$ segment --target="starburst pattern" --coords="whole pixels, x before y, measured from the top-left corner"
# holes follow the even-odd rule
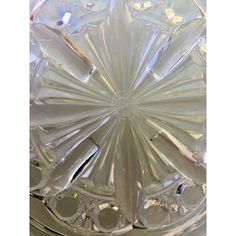
[[[44,181],[38,187],[39,194],[49,199],[59,195],[71,187],[91,196],[113,198],[120,207],[126,219],[132,224],[140,225],[139,208],[147,197],[156,194],[169,184],[168,182],[185,178],[200,186],[205,183],[205,167],[203,158],[205,134],[205,24],[204,13],[194,1],[188,1],[185,11],[192,14],[178,11],[182,1],[176,1],[59,1],[49,0],[38,2],[31,15],[32,44],[31,113],[31,136],[33,147],[44,167]]]

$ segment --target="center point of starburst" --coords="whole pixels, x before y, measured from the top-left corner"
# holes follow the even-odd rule
[[[115,111],[120,119],[124,119],[131,118],[133,114],[134,108],[134,100],[133,100],[131,95],[125,92],[121,92],[115,97],[114,98],[112,102],[115,110]]]

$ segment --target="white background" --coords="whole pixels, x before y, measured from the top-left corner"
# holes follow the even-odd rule
[[[29,136],[28,132],[29,116],[28,106],[29,92],[28,80],[29,76],[28,61],[29,39],[28,18],[29,1],[25,0],[14,1],[2,0],[0,8],[0,112],[0,225],[0,235],[29,236],[28,220],[29,216],[28,191],[28,156]],[[232,236],[236,235],[236,151],[236,44],[236,3],[232,0],[217,1],[208,0],[208,146],[207,150],[208,172],[208,236]]]

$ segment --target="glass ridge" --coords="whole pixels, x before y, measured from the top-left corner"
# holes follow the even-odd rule
[[[31,121],[30,125],[31,135],[30,158],[31,178],[30,189],[32,196],[40,198],[51,216],[60,224],[74,232],[79,233],[121,235],[135,228],[165,233],[176,234],[205,217],[206,175],[205,151],[206,133],[206,38],[205,34],[206,20],[204,1],[200,0],[96,0],[45,0],[31,2],[30,28],[31,32],[30,69],[30,103]]]

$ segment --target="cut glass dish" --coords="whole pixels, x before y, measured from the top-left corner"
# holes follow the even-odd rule
[[[205,33],[206,15],[204,0],[51,0],[31,1],[30,30],[30,87],[31,136],[30,155],[30,184],[32,225],[50,235],[56,232],[62,235],[184,235],[198,236],[205,235],[206,191],[206,165],[204,160],[206,136],[206,38]],[[55,225],[48,222],[55,221]]]

